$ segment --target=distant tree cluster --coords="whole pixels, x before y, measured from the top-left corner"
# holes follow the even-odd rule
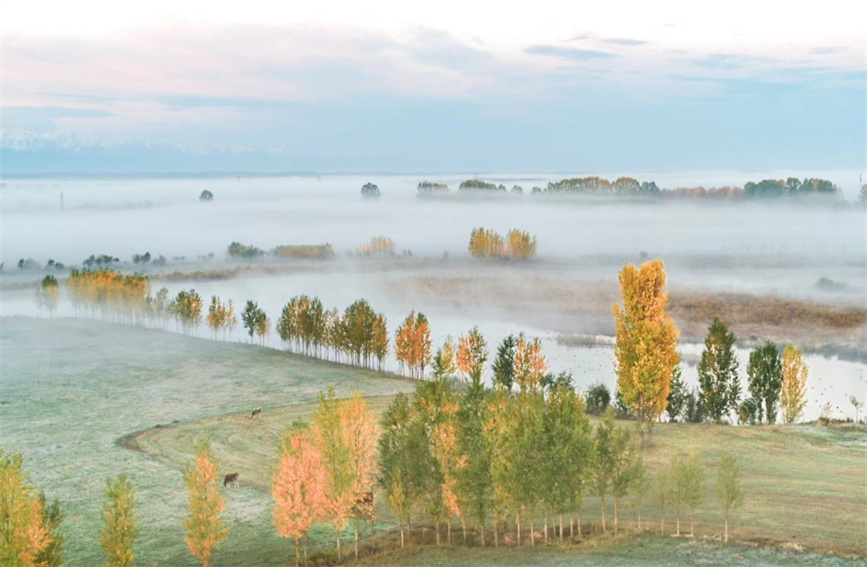
[[[495,191],[506,192],[506,187],[502,184],[496,185],[498,184],[483,181],[478,179],[471,179],[462,182],[459,186],[459,190],[463,191],[467,190],[472,191]]]
[[[119,258],[105,254],[93,255],[93,254],[86,258],[82,263],[85,268],[101,267],[103,266],[107,267],[120,262]]]
[[[209,202],[213,201],[214,195],[212,192],[206,189],[201,192],[199,198],[200,202]]]
[[[371,369],[375,363],[381,369],[389,349],[389,343],[386,318],[372,309],[366,300],[361,299],[347,307],[342,318],[336,309],[327,311],[318,298],[302,295],[294,298],[284,307],[276,326],[276,330],[286,348],[312,356],[322,357]]]
[[[361,195],[366,198],[377,198],[381,196],[381,192],[377,185],[369,182],[363,185],[361,191]]]
[[[612,182],[604,178],[594,176],[592,177],[564,179],[558,182],[548,182],[546,192],[554,193],[559,192],[588,194],[634,196],[658,196],[660,191],[654,182],[640,182],[633,178],[627,177],[621,177]]]
[[[147,263],[151,261],[151,255],[149,251],[142,254],[134,254],[132,258],[135,264],[143,263]]]
[[[228,246],[227,253],[229,257],[234,259],[241,258],[247,259],[254,258],[264,255],[264,251],[252,245],[245,245],[238,242],[233,242]]]
[[[148,277],[140,274],[124,275],[112,269],[104,268],[96,271],[85,269],[72,271],[67,281],[67,286],[70,300],[77,314],[86,313],[92,316],[98,313],[104,318],[120,322],[141,322],[146,314],[147,298],[150,294],[150,285]]]
[[[203,304],[200,296],[194,289],[180,291],[174,299],[168,306],[168,314],[174,317],[176,322],[184,333],[188,333],[193,330],[200,324]]]
[[[505,239],[493,230],[482,228],[472,230],[469,246],[469,251],[473,257],[479,258],[509,259],[526,261],[536,256],[536,238],[527,232],[516,229],[510,229]]]
[[[384,236],[373,236],[370,241],[357,247],[355,253],[360,256],[394,256],[395,243],[392,239]]]
[[[840,189],[829,180],[810,178],[806,178],[802,181],[793,177],[784,180],[764,180],[757,183],[751,182],[745,183],[744,192],[747,197],[770,197],[816,195],[840,195]]]
[[[417,194],[422,195],[428,195],[436,193],[445,193],[449,192],[449,187],[446,183],[442,183],[427,181],[423,181],[418,184],[417,189]]]
[[[283,245],[275,247],[270,254],[278,257],[291,258],[316,259],[329,259],[334,257],[334,253],[331,245],[327,243],[320,245]]]

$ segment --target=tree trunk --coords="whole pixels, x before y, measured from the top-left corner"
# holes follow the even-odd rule
[[[298,537],[295,537],[295,551],[296,567],[300,567],[300,548],[299,541]]]
[[[664,507],[662,507],[661,510],[661,536],[665,536],[665,524]]]
[[[485,526],[484,522],[480,522],[481,540],[482,547],[486,547],[485,532]]]
[[[617,535],[619,526],[618,525],[618,510],[619,498],[615,496],[614,501],[614,527],[615,535]]]
[[[580,512],[579,511],[577,518],[578,533],[579,537],[582,537],[581,516]]]
[[[531,541],[531,546],[535,546],[535,542],[534,523],[534,518],[532,513],[531,512],[530,519]]]
[[[336,539],[337,543],[337,557],[338,563],[342,561],[341,553],[340,536],[340,531],[336,529],[337,535]]]
[[[694,509],[690,508],[690,537],[694,537]]]
[[[676,508],[676,536],[680,537],[680,507],[679,504]]]
[[[495,518],[494,525],[494,533],[495,547],[499,547],[499,537],[498,539],[499,533],[499,520]]]
[[[638,530],[641,531],[641,517],[642,507],[639,502],[638,511]]]
[[[405,549],[404,532],[404,528],[403,524],[401,524],[400,531],[401,549]]]
[[[574,538],[574,513],[570,511],[570,516],[569,514],[570,520],[569,524],[570,530],[570,538]]]
[[[521,516],[519,512],[518,514],[516,514],[517,536],[517,544],[519,547],[522,545],[521,536],[522,535],[521,530]]]
[[[359,557],[359,533],[358,518],[354,518],[355,530],[355,540],[354,545],[355,557],[356,561]]]
[[[305,533],[304,546],[304,561],[305,567],[308,567],[308,548],[309,536],[309,532]]]
[[[604,497],[605,496],[601,497],[601,517],[603,532],[604,534],[606,531],[606,527],[605,506],[605,501]]]
[[[441,547],[440,528],[440,521],[441,520],[437,519],[436,524],[436,541],[437,547]]]
[[[447,543],[450,547],[452,543],[451,534],[451,517],[449,517],[447,521]]]
[[[461,516],[461,520],[463,535],[463,539],[465,545],[467,541],[467,528],[465,519]]]
[[[544,537],[544,541],[547,546],[548,543],[548,525],[547,521],[548,519],[547,512],[547,508],[543,508],[543,513]]]
[[[724,543],[727,543],[728,539],[728,514],[726,511],[725,518],[724,541]]]
[[[563,516],[562,512],[559,516],[559,524],[560,522],[559,531],[559,543],[562,544],[563,538],[563,530],[564,532],[563,525]]]

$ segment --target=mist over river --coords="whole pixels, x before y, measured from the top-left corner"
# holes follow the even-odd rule
[[[172,294],[194,287],[206,304],[213,294],[234,301],[238,313],[247,300],[256,300],[273,321],[290,298],[298,294],[319,295],[326,307],[342,310],[362,296],[387,317],[390,334],[412,309],[423,311],[430,321],[434,346],[479,325],[493,357],[497,344],[506,334],[522,332],[541,338],[552,371],[571,370],[580,389],[598,381],[615,386],[611,338],[599,337],[596,347],[569,348],[555,341],[562,325],[520,323],[509,312],[521,298],[501,298],[501,306],[483,312],[455,301],[420,300],[418,294],[396,292],[421,279],[490,277],[522,280],[537,277],[563,282],[613,282],[624,264],[658,256],[665,261],[669,286],[705,289],[711,292],[744,292],[812,300],[830,304],[864,306],[867,301],[867,227],[864,207],[853,206],[858,189],[858,172],[712,172],[652,174],[626,173],[664,188],[735,185],[771,178],[824,177],[841,187],[848,203],[711,201],[707,200],[628,201],[530,194],[532,187],[586,174],[533,174],[479,175],[486,181],[523,188],[523,194],[458,195],[458,184],[473,175],[350,175],[263,177],[190,177],[6,178],[0,200],[0,315],[40,316],[28,284],[42,278],[41,270],[18,270],[18,259],[32,259],[43,267],[49,259],[77,268],[90,255],[108,254],[121,259],[121,269],[149,272],[154,292],[164,285]],[[827,402],[837,416],[851,415],[850,394],[867,400],[867,365],[808,354],[810,373],[806,419],[815,419]],[[278,266],[274,274],[249,269],[229,279],[198,281],[159,280],[161,273],[234,269],[239,264],[226,259],[226,246],[235,240],[268,251],[282,244],[332,244],[336,257],[330,261],[281,262],[265,257],[254,262],[261,267]],[[471,260],[467,248],[470,232],[480,226],[503,233],[512,228],[527,230],[538,239],[538,257],[527,265],[490,266]],[[386,263],[353,258],[350,252],[377,234],[393,238],[398,257]],[[683,343],[684,375],[690,384],[697,384],[695,363],[702,346]],[[439,198],[418,198],[416,187],[421,180],[448,183],[451,193]],[[133,264],[132,255],[146,253],[167,258],[166,267]],[[365,182],[377,183],[383,195],[378,199],[362,199],[359,192]],[[59,316],[74,315],[62,288]],[[748,350],[738,351],[745,388]],[[198,194],[207,189],[215,195],[212,203],[200,203]],[[272,331],[265,344],[280,349],[280,338]],[[245,340],[244,329],[238,328],[231,339]],[[210,333],[204,324],[197,332],[207,338]],[[385,368],[398,368],[390,355]],[[613,179],[618,173],[600,175]]]

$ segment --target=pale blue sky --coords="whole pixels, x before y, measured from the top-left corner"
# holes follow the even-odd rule
[[[867,4],[860,2],[534,2],[516,6],[484,2],[401,3],[367,2],[272,3],[252,2],[137,2],[124,4],[27,2],[4,6],[0,68],[0,155],[2,172],[315,171],[443,172],[749,169],[864,169],[867,143]]]

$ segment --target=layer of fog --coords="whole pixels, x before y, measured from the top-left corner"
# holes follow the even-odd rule
[[[44,179],[6,180],[0,201],[1,283],[35,281],[42,274],[15,269],[18,258],[33,258],[43,265],[49,258],[77,267],[88,255],[106,253],[131,263],[132,255],[147,252],[169,258],[167,270],[216,269],[226,267],[225,250],[231,240],[268,249],[283,244],[332,243],[343,269],[166,284],[172,293],[194,287],[207,303],[212,294],[234,301],[239,312],[246,300],[255,300],[275,321],[285,303],[296,294],[318,295],[328,307],[343,309],[361,296],[386,315],[392,332],[411,309],[423,310],[431,321],[435,345],[478,324],[492,351],[506,334],[522,332],[543,338],[552,371],[571,370],[581,389],[600,381],[614,388],[613,353],[610,347],[573,349],[556,344],[552,328],[531,328],[509,319],[507,308],[483,317],[463,315],[456,305],[418,304],[395,297],[384,283],[419,275],[470,277],[480,268],[466,259],[469,232],[480,225],[503,232],[516,226],[537,236],[539,257],[532,265],[497,271],[521,278],[536,274],[573,280],[616,282],[622,264],[659,256],[665,260],[670,285],[776,294],[862,304],[867,294],[867,242],[864,209],[795,205],[787,203],[632,203],[560,199],[528,195],[530,189],[570,175],[490,177],[499,184],[524,186],[525,195],[474,199],[423,200],[416,197],[416,184],[424,179],[449,183],[454,194],[464,176],[358,176],[149,179]],[[806,417],[815,419],[826,402],[845,411],[849,395],[867,396],[867,366],[809,355],[812,389]],[[414,261],[394,261],[385,272],[370,271],[375,264],[348,261],[344,254],[378,234],[393,238],[398,252],[412,250]],[[662,187],[739,184],[749,180],[786,177],[792,173],[636,175],[640,179],[654,179]],[[37,315],[32,291],[0,290],[0,315]],[[377,183],[383,194],[379,200],[362,200],[358,191],[366,181]],[[822,277],[843,285],[841,291],[831,294],[814,285]],[[851,171],[829,178],[852,194]],[[448,251],[450,261],[418,265],[418,257],[440,258]],[[197,196],[205,188],[215,193],[213,203],[200,203]],[[59,316],[74,315],[68,301],[62,299]],[[696,383],[694,366],[686,365],[685,374],[689,382]],[[272,332],[267,345],[279,349],[280,339]],[[739,353],[745,375],[746,352]],[[686,354],[700,347],[683,345]],[[386,368],[397,369],[392,356]],[[232,338],[243,340],[242,328]],[[209,336],[203,325],[200,336]]]

